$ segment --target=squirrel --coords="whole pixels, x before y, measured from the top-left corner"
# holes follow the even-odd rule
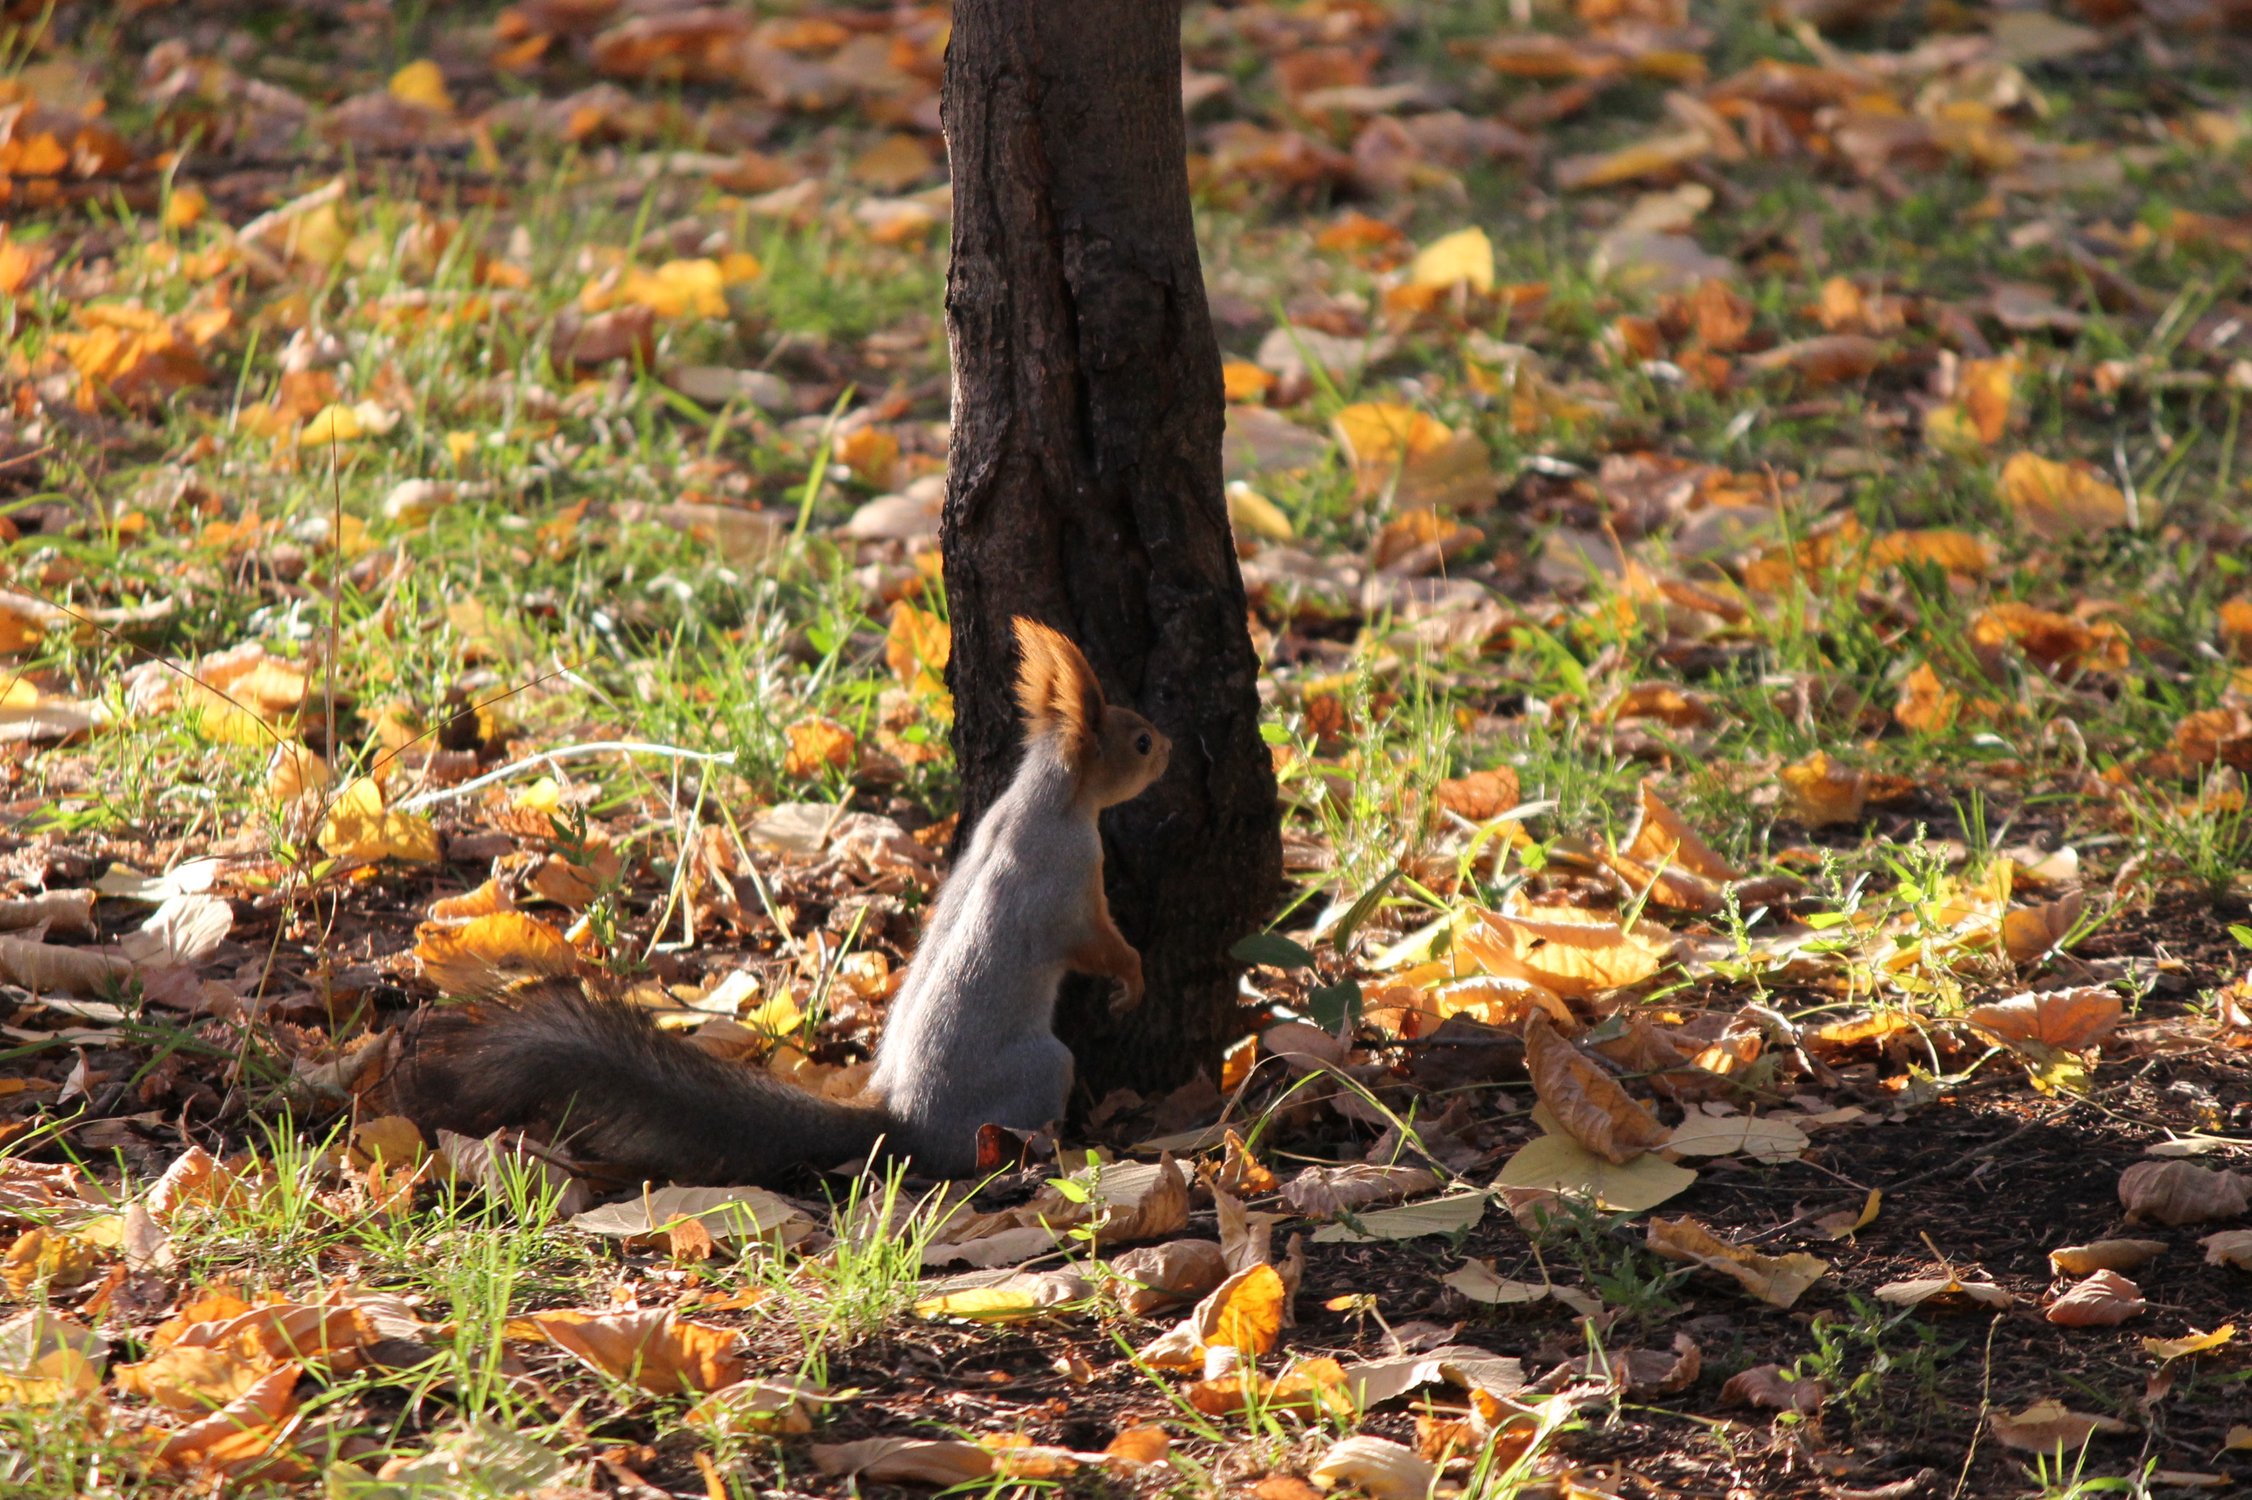
[[[1112,921],[1104,891],[1098,813],[1139,794],[1167,770],[1171,742],[1144,717],[1106,702],[1089,663],[1069,638],[1021,616],[1012,622],[1021,657],[1014,686],[1025,724],[1023,758],[1007,789],[976,827],[938,899],[894,1001],[867,1090],[854,1100],[829,1100],[657,1030],[637,1008],[592,995],[574,978],[551,976],[421,1017],[391,1086],[398,1108],[421,1127],[483,1134],[505,1125],[562,1127],[585,1156],[641,1177],[716,1183],[764,1181],[788,1170],[903,1157],[928,1176],[967,1176],[977,1169],[982,1124],[1034,1131],[1062,1117],[1073,1076],[1073,1056],[1052,1030],[1057,991],[1066,970],[1112,977],[1121,986],[1120,1009],[1141,1001],[1142,959]]]

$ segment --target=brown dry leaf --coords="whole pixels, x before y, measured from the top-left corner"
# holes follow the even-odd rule
[[[146,1192],[142,1201],[149,1216],[159,1224],[169,1224],[184,1206],[192,1203],[221,1204],[237,1196],[241,1190],[235,1174],[223,1167],[200,1146],[192,1146],[172,1162]]]
[[[1669,1132],[1600,1065],[1558,1034],[1544,1016],[1535,1014],[1528,1020],[1525,1033],[1526,1063],[1536,1094],[1568,1135],[1612,1163],[1622,1165],[1664,1143]]]
[[[1689,1114],[1668,1134],[1662,1148],[1677,1156],[1712,1156],[1742,1154],[1754,1160],[1773,1163],[1798,1159],[1807,1148],[1810,1140],[1800,1128],[1779,1116]]]
[[[413,951],[425,978],[446,995],[487,994],[506,981],[521,977],[567,975],[577,968],[577,953],[559,931],[525,912],[510,910],[473,918],[454,929],[425,929]]]
[[[1701,1348],[1688,1334],[1676,1333],[1671,1351],[1643,1348],[1597,1351],[1566,1362],[1564,1368],[1577,1378],[1600,1381],[1633,1398],[1644,1399],[1677,1393],[1695,1382],[1701,1372]]]
[[[2103,986],[2085,986],[2066,990],[2023,994],[1971,1008],[1964,1019],[2006,1043],[2032,1043],[2051,1048],[2075,1052],[2099,1045],[2112,1034],[2125,1013],[2121,998]]]
[[[2252,1271],[2252,1230],[2236,1230],[2216,1233],[2202,1238],[2199,1242],[2206,1252],[2205,1263],[2209,1265],[2229,1265],[2241,1270]]]
[[[1888,347],[1879,340],[1858,334],[1833,334],[1787,343],[1745,359],[1745,369],[1756,374],[1789,373],[1809,386],[1830,385],[1863,378],[1878,369],[1888,357]]]
[[[801,1435],[812,1431],[811,1405],[829,1397],[827,1387],[808,1380],[784,1377],[743,1380],[708,1394],[684,1415],[684,1423],[707,1437],[738,1437],[750,1433]]]
[[[2061,463],[2021,450],[2004,463],[1999,482],[2000,493],[2031,532],[2047,540],[2061,541],[2126,525],[2129,515],[2125,494],[2086,465]]]
[[[1816,751],[1803,760],[1781,770],[1785,806],[1793,817],[1810,829],[1861,822],[1869,796],[1868,772],[1833,761],[1826,751]]]
[[[2129,665],[2129,640],[2122,628],[2109,620],[2091,624],[2063,614],[2014,601],[2004,601],[1983,608],[1971,621],[1969,636],[1974,650],[1989,666],[1999,666],[2012,647],[2051,674],[2123,672]]]
[[[1707,844],[1655,793],[1653,781],[1645,779],[1640,788],[1638,814],[1634,830],[1624,846],[1606,860],[1638,897],[1645,890],[1659,905],[1703,914],[1718,911],[1725,903],[1722,889],[1742,876]]]
[[[1121,1284],[1121,1303],[1136,1316],[1146,1316],[1163,1307],[1204,1297],[1228,1277],[1227,1259],[1220,1243],[1203,1240],[1183,1240],[1157,1246],[1146,1246],[1126,1251],[1109,1261],[1111,1271]]]
[[[1810,1377],[1786,1380],[1777,1364],[1764,1364],[1740,1372],[1724,1383],[1720,1393],[1723,1403],[1810,1415],[1819,1410],[1826,1398],[1826,1388],[1820,1380]]]
[[[2252,1206],[2252,1179],[2231,1172],[2205,1168],[2187,1160],[2141,1162],[2124,1170],[2118,1183],[2119,1196],[2130,1220],[2178,1226],[2241,1216]]]
[[[833,1445],[813,1444],[809,1451],[823,1473],[885,1484],[915,1484],[949,1488],[990,1477],[997,1471],[996,1455],[977,1444],[958,1440],[891,1438],[880,1437]]]
[[[553,1310],[510,1321],[511,1330],[526,1329],[560,1347],[601,1373],[626,1380],[653,1394],[667,1396],[715,1390],[743,1378],[744,1360],[731,1351],[739,1335],[733,1329],[681,1319],[668,1308],[629,1310]]]
[[[10,936],[0,936],[0,979],[36,993],[62,994],[93,998],[116,993],[139,972],[136,964],[112,951],[55,946]]]
[[[1607,188],[1647,178],[1670,177],[1685,167],[1712,155],[1712,141],[1704,132],[1692,130],[1662,135],[1610,151],[1565,157],[1555,162],[1554,173],[1557,186],[1567,191]]]
[[[1695,1264],[1735,1280],[1755,1297],[1777,1308],[1788,1308],[1830,1269],[1828,1263],[1803,1251],[1772,1257],[1720,1239],[1691,1216],[1669,1221],[1654,1219],[1646,1228],[1646,1242],[1658,1255]]]
[[[1641,984],[1656,975],[1675,952],[1675,938],[1654,924],[1643,922],[1625,930],[1612,915],[1561,907],[1530,908],[1508,915],[1472,906],[1457,931],[1456,947],[1478,972],[1533,982],[1566,999],[1588,999],[1603,991]]]
[[[2041,1400],[2016,1413],[1997,1411],[1989,1416],[1989,1428],[2002,1445],[2021,1452],[2048,1454],[2077,1452],[2094,1434],[2119,1434],[2129,1430],[2126,1423],[2110,1417],[2072,1412],[2055,1400]]]
[[[1439,806],[1475,824],[1484,824],[1518,807],[1521,803],[1519,778],[1509,767],[1499,767],[1439,782],[1432,792]]]
[[[2168,1361],[2210,1351],[2227,1345],[2233,1341],[2238,1330],[2234,1323],[2222,1325],[2209,1332],[2192,1331],[2188,1336],[2174,1339],[2145,1338],[2142,1342],[2147,1353],[2163,1361]]]
[[[1822,1215],[1815,1219],[1814,1224],[1833,1240],[1847,1238],[1875,1221],[1881,1209],[1883,1198],[1882,1189],[1870,1189],[1861,1207],[1857,1210],[1842,1210]]]
[[[2146,1311],[2148,1306],[2135,1283],[2115,1271],[2098,1270],[2060,1296],[2046,1311],[2047,1322],[2068,1327],[2102,1327],[2115,1326]]]
[[[2082,1245],[2061,1247],[2050,1251],[2049,1258],[2052,1269],[2059,1275],[2085,1276],[2100,1270],[2124,1273],[2133,1271],[2164,1253],[2168,1247],[2165,1242],[2145,1239],[2107,1239]]]
[[[1332,1219],[1340,1213],[1380,1204],[1393,1203],[1437,1187],[1442,1180],[1439,1173],[1426,1168],[1403,1165],[1381,1166],[1364,1162],[1334,1167],[1308,1166],[1280,1190],[1282,1201],[1292,1212],[1313,1218]]]
[[[1438,1479],[1438,1469],[1405,1445],[1383,1438],[1362,1434],[1337,1440],[1314,1464],[1308,1474],[1316,1483],[1326,1488],[1342,1485],[1378,1500],[1424,1500]]]

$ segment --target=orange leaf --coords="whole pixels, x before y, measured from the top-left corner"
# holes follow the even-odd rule
[[[2129,520],[2125,495],[2086,465],[2059,463],[2021,450],[2005,463],[2000,478],[2001,495],[2030,530],[2047,540],[2064,540],[2121,526]]]
[[[561,1310],[530,1314],[523,1322],[597,1371],[626,1380],[653,1394],[669,1396],[717,1389],[743,1377],[744,1360],[730,1351],[738,1336],[733,1329],[677,1318],[668,1308],[614,1312]]]
[[[413,950],[425,977],[447,995],[475,994],[490,990],[499,980],[520,975],[558,975],[573,972],[577,955],[560,931],[521,911],[502,911],[470,919],[456,930],[426,930]]]

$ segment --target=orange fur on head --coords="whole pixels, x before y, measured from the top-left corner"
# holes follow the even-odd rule
[[[1027,722],[1027,742],[1056,736],[1067,761],[1075,767],[1086,765],[1099,751],[1098,739],[1105,705],[1095,674],[1075,644],[1053,628],[1025,617],[1016,617],[1013,623],[1021,657],[1016,680],[1017,699]]]

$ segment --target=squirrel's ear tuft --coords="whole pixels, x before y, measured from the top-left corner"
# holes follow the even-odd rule
[[[1013,625],[1021,656],[1015,685],[1020,708],[1027,719],[1027,737],[1032,740],[1056,736],[1070,763],[1081,766],[1096,754],[1104,702],[1095,675],[1079,649],[1066,637],[1050,627],[1026,617],[1016,617]]]

